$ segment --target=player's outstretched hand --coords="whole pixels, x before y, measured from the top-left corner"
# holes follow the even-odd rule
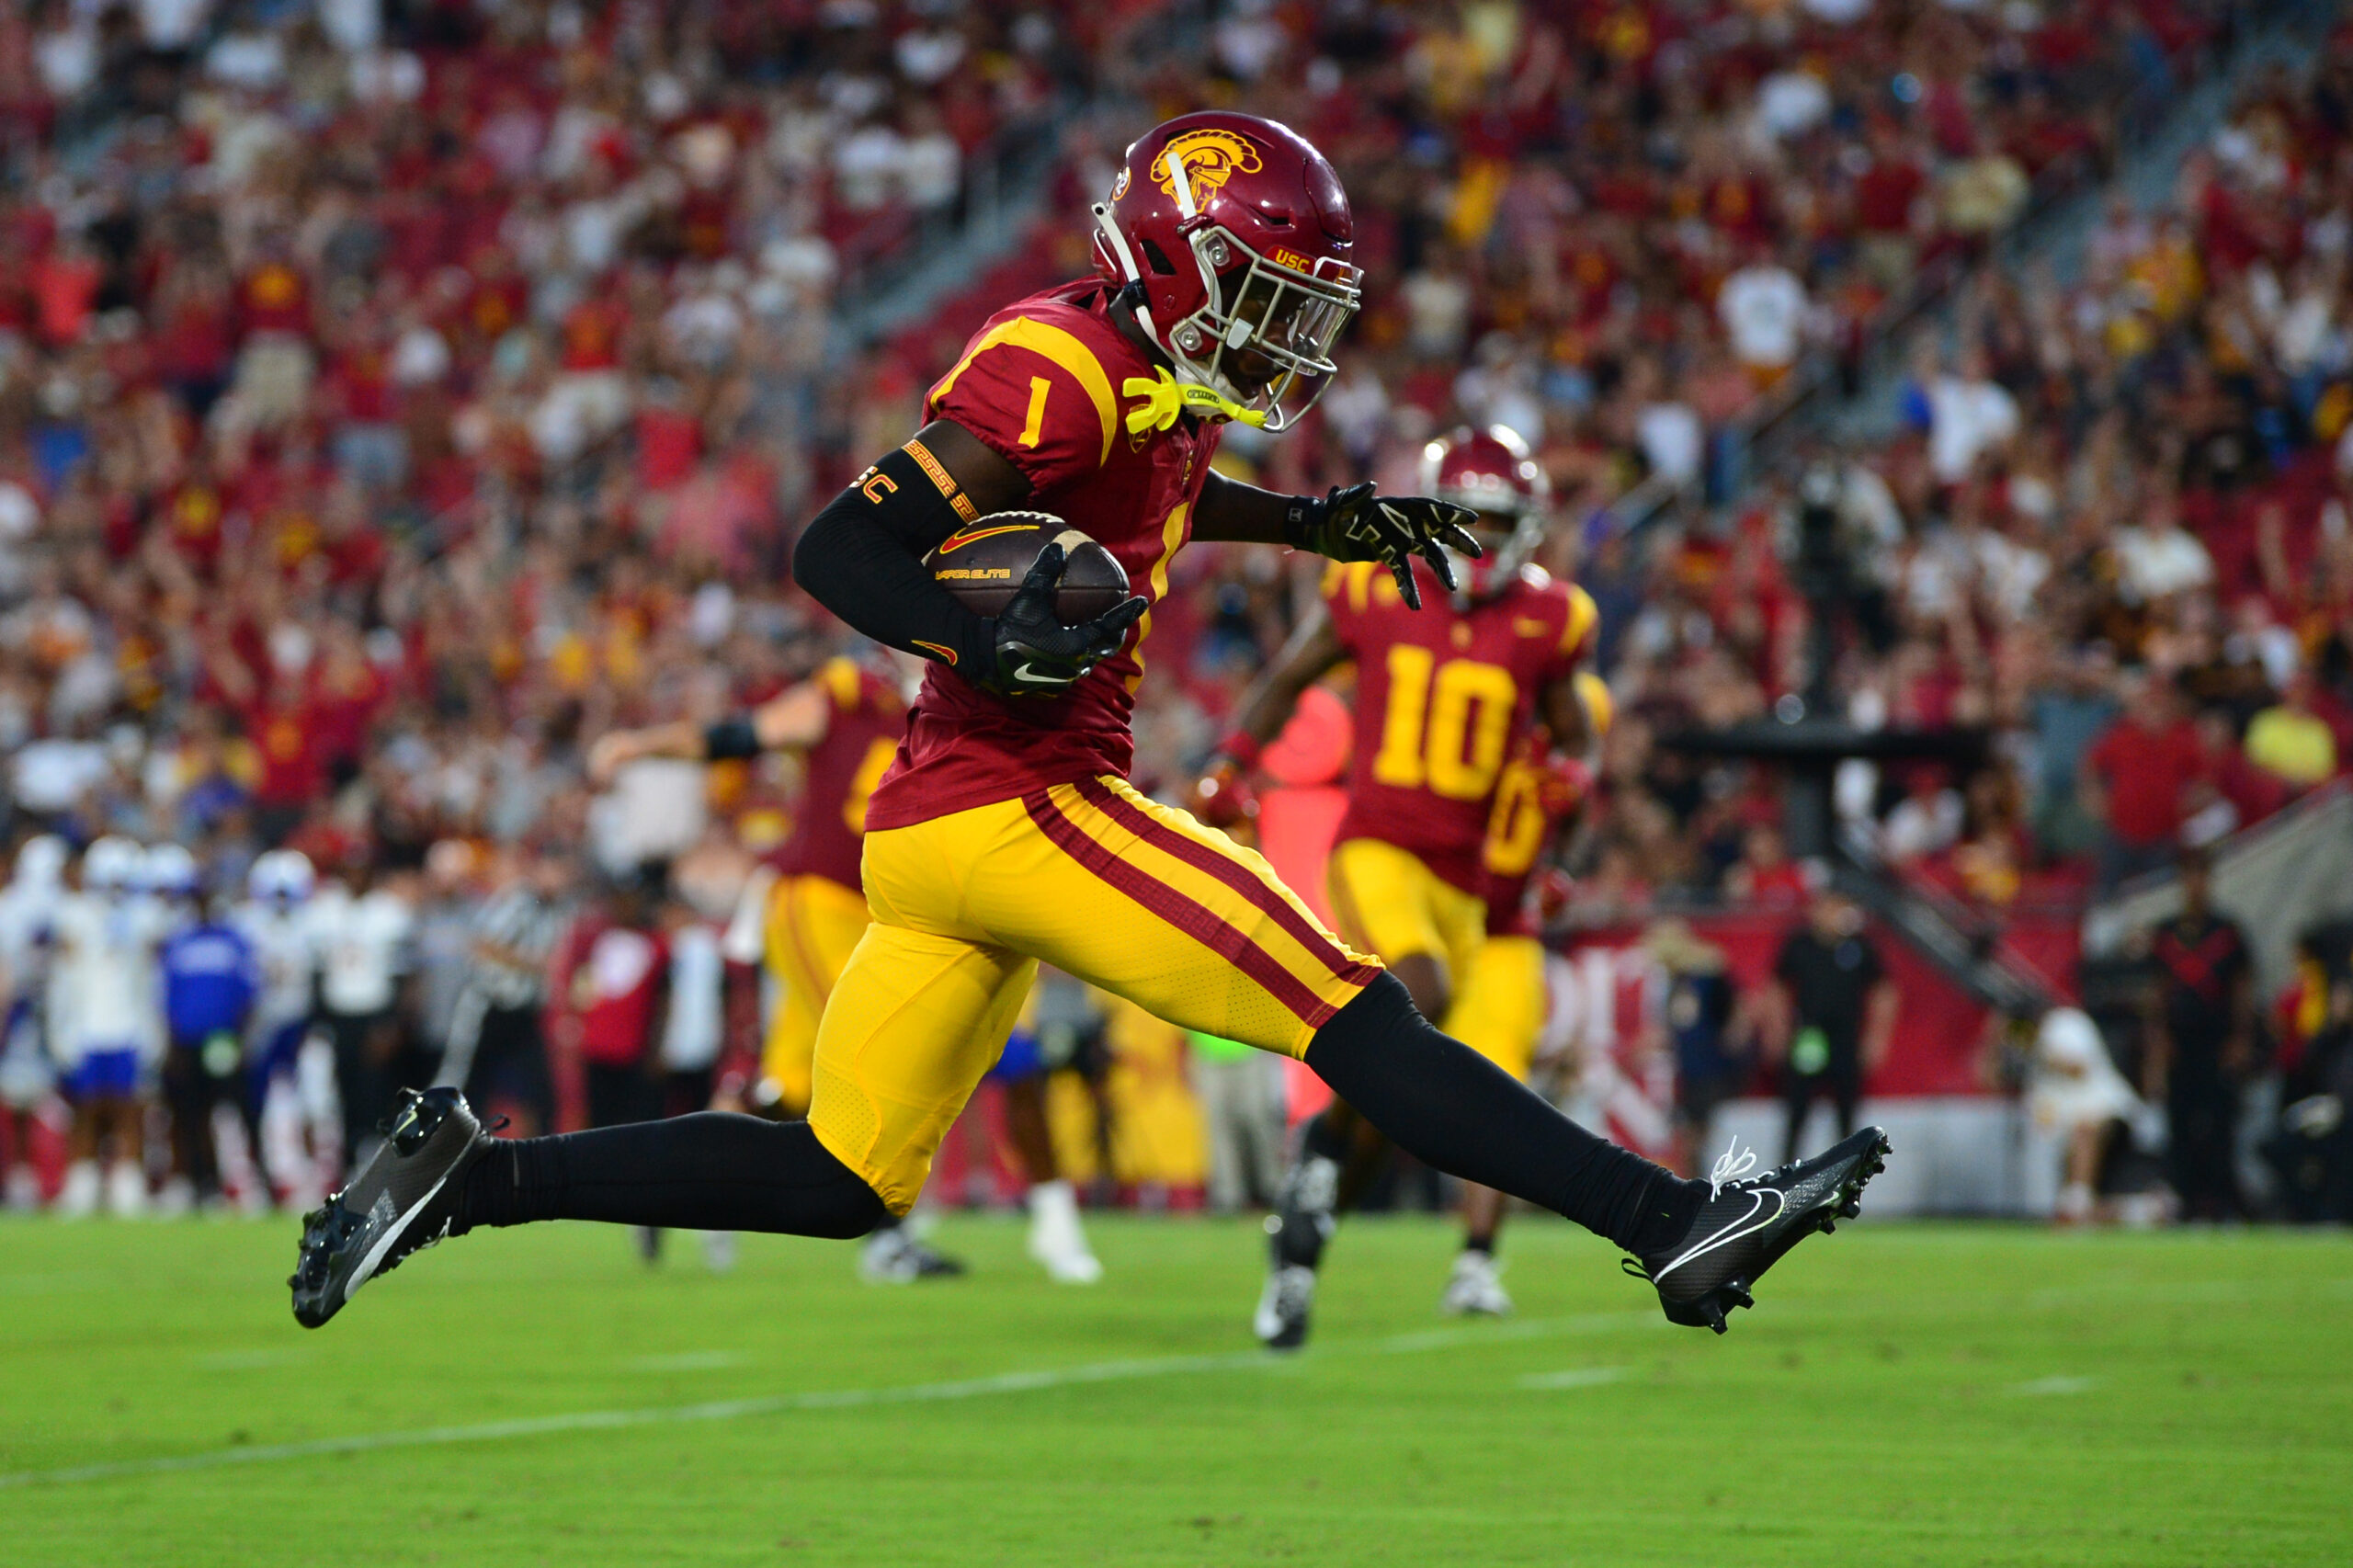
[[[1392,573],[1406,605],[1417,610],[1422,604],[1410,565],[1415,555],[1427,560],[1449,591],[1459,586],[1448,549],[1476,558],[1483,551],[1467,529],[1478,514],[1454,504],[1421,496],[1381,497],[1373,482],[1365,482],[1345,488],[1335,486],[1324,498],[1313,504],[1299,530],[1301,547],[1339,562],[1378,561]]]
[[[1055,592],[1067,563],[1063,545],[1048,543],[1002,614],[993,621],[995,667],[976,674],[976,684],[1006,697],[1051,697],[1064,694],[1099,663],[1120,652],[1131,626],[1142,615],[1149,602],[1140,597],[1131,597],[1093,620],[1065,627],[1054,610]]]

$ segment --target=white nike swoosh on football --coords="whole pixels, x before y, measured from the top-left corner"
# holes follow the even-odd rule
[[[1654,1283],[1664,1279],[1673,1270],[1696,1258],[1773,1223],[1788,1208],[1786,1197],[1778,1189],[1761,1187],[1751,1190],[1753,1207],[1747,1215],[1710,1240],[1673,1261],[1653,1277]],[[1761,1219],[1757,1217],[1766,1206],[1764,1201],[1769,1196],[1774,1201],[1771,1214]]]
[[[1063,684],[1063,676],[1051,675],[1042,676],[1030,674],[1031,666],[1026,663],[1013,672],[1015,679],[1033,684]]]

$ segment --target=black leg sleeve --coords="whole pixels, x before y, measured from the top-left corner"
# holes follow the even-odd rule
[[[1517,1080],[1421,1017],[1403,983],[1384,973],[1315,1034],[1304,1060],[1334,1090],[1390,1138],[1429,1165],[1547,1207],[1637,1254],[1655,1250],[1682,1234],[1696,1215],[1706,1184],[1689,1182],[1577,1126]]]
[[[471,1171],[454,1231],[556,1219],[589,1220],[641,1226],[775,1233],[846,1239],[864,1235],[886,1217],[885,1206],[867,1184],[824,1149],[806,1122],[777,1123],[748,1116],[706,1112],[664,1120],[554,1136],[498,1142]]]

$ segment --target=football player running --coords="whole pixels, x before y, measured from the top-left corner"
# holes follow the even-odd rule
[[[1481,856],[1485,933],[1448,1014],[1449,1030],[1494,1062],[1518,1063],[1523,1078],[1535,1061],[1549,1011],[1541,923],[1564,906],[1571,887],[1554,858],[1555,847],[1590,790],[1590,761],[1552,748],[1550,733],[1540,725],[1498,781]],[[1503,1195],[1489,1187],[1467,1187],[1463,1196],[1464,1244],[1441,1301],[1447,1312],[1501,1315],[1512,1307],[1500,1281],[1495,1244],[1506,1210]],[[1574,677],[1596,745],[1605,736],[1614,711],[1606,685],[1592,671],[1579,670]]]
[[[1130,786],[1131,716],[1154,604],[1166,593],[1170,559],[1191,538],[1279,544],[1384,568],[1410,603],[1427,580],[1453,586],[1448,546],[1476,554],[1459,507],[1351,486],[1322,496],[1281,496],[1213,475],[1208,466],[1226,422],[1286,429],[1333,377],[1332,348],[1359,301],[1347,202],[1330,165],[1290,129],[1245,115],[1212,111],[1167,121],[1134,142],[1097,217],[1097,276],[1017,301],[991,319],[926,397],[925,426],[835,497],[802,533],[793,562],[801,585],[857,631],[931,662],[893,764],[869,804],[860,870],[871,921],[834,986],[817,1033],[810,1119],[780,1123],[718,1113],[540,1139],[491,1140],[453,1090],[411,1097],[379,1157],[307,1221],[291,1290],[298,1321],[322,1324],[370,1278],[427,1244],[476,1228],[553,1219],[856,1237],[916,1201],[941,1138],[1001,1048],[1040,960],[1187,1028],[1301,1058],[1368,1119],[1427,1163],[1574,1217],[1643,1260],[1671,1318],[1712,1325],[1788,1248],[1850,1204],[1884,1142],[1876,1132],[1763,1182],[1689,1183],[1578,1128],[1502,1070],[1427,1023],[1399,980],[1331,934],[1253,851]],[[980,617],[937,583],[922,558],[962,529],[1013,506],[1064,517],[1109,550],[1139,593],[1094,620],[1064,626],[1051,608],[1064,551],[1050,544],[1001,615]]]
[[[1594,726],[1574,677],[1596,633],[1597,609],[1584,591],[1551,579],[1530,561],[1543,538],[1547,495],[1542,475],[1514,432],[1460,430],[1429,444],[1423,457],[1424,484],[1467,517],[1476,553],[1452,582],[1427,574],[1416,608],[1398,583],[1370,565],[1336,565],[1326,573],[1322,605],[1240,703],[1236,724],[1198,790],[1204,815],[1224,821],[1244,799],[1247,772],[1306,688],[1344,660],[1357,664],[1358,711],[1347,801],[1327,869],[1328,894],[1344,937],[1383,960],[1423,1013],[1515,1077],[1525,1079],[1534,1038],[1510,1022],[1467,1035],[1455,1005],[1478,970],[1489,929],[1484,852],[1500,782],[1537,719],[1566,746],[1580,748]],[[1380,1134],[1343,1098],[1308,1122],[1271,1231],[1269,1278],[1254,1324],[1262,1341],[1281,1349],[1304,1341],[1321,1255],[1354,1184],[1379,1154]],[[1459,1311],[1507,1311],[1492,1259],[1500,1195],[1475,1183],[1465,1188],[1466,1245],[1445,1301]],[[1491,995],[1479,1012],[1489,1024],[1504,999]]]

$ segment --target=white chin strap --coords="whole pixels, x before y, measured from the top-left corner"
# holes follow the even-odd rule
[[[1182,218],[1188,221],[1198,215],[1198,210],[1181,155],[1173,144],[1165,153],[1163,163],[1170,174],[1173,191]]]
[[[1091,211],[1107,245],[1120,267],[1124,281],[1131,283],[1142,282],[1142,275],[1130,245],[1112,215],[1108,204],[1099,201],[1092,205]],[[1157,339],[1157,331],[1154,324],[1145,297],[1146,290],[1140,290],[1131,308],[1147,335]]]

